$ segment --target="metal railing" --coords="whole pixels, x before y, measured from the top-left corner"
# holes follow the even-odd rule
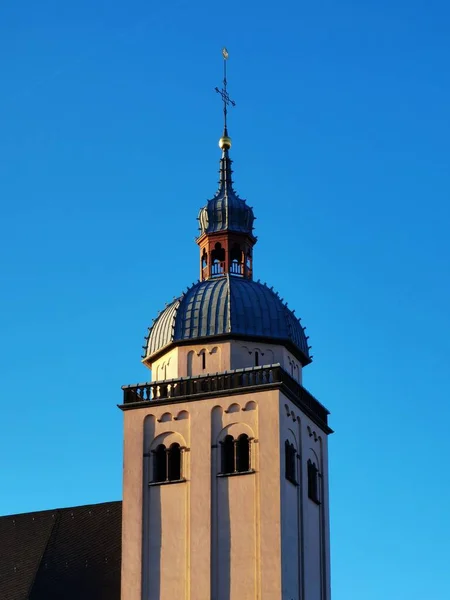
[[[232,261],[230,264],[229,270],[230,274],[243,276],[244,274],[244,264],[236,261]]]
[[[211,275],[212,277],[222,275],[225,271],[225,262],[215,262],[211,264]]]
[[[122,387],[124,394],[123,404],[147,403],[156,400],[164,400],[187,399],[199,396],[221,394],[235,390],[237,392],[243,388],[277,386],[284,387],[304,406],[310,411],[327,427],[328,410],[302,386],[289,375],[280,365],[272,365],[233,370],[220,373],[136,384]]]

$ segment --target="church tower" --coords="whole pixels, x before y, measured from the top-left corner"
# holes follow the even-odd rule
[[[232,102],[227,94],[226,63],[228,55],[224,49],[224,85],[220,92],[224,103],[225,131],[219,143],[221,149],[219,189],[199,214],[200,280],[161,312],[150,327],[144,348],[143,362],[152,372],[151,382],[123,387],[124,453],[122,564],[122,600],[330,600],[330,569],[328,479],[328,411],[302,385],[302,371],[311,361],[307,338],[300,321],[272,288],[254,280],[253,250],[255,243],[253,209],[234,191],[230,156],[231,142],[227,129],[227,106]]]

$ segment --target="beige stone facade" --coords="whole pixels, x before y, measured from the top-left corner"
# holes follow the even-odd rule
[[[208,395],[183,401],[158,399],[124,411],[124,462],[122,600],[330,600],[327,444],[327,435],[293,397],[276,386],[259,390],[234,390],[228,394]],[[297,361],[297,379],[291,366],[295,359],[283,346],[232,341],[174,348],[154,362],[152,369],[157,379],[170,379],[253,367],[257,351],[262,364],[279,363],[296,381],[301,382],[301,367]],[[220,454],[225,435],[237,439],[245,433],[250,441],[250,464],[247,472],[223,475]],[[173,442],[181,446],[181,479],[154,484],[154,465],[152,457],[159,443],[169,447]],[[310,457],[319,470],[319,502],[314,502],[308,497],[307,462]],[[287,440],[296,448],[295,483],[285,478],[285,444]]]
[[[280,364],[297,382],[302,383],[302,364],[288,349],[281,345],[243,340],[231,340],[222,342],[178,346],[168,351],[154,361],[147,359],[143,362],[152,370],[152,379],[156,381],[169,379],[244,368],[260,365]]]

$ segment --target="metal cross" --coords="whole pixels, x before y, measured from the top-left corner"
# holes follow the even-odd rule
[[[217,86],[215,89],[216,92],[220,94],[223,102],[224,122],[224,129],[226,133],[227,127],[227,107],[230,105],[234,107],[237,104],[230,97],[227,91],[227,74],[226,67],[228,56],[229,56],[226,48],[224,47],[222,50],[222,55],[224,59],[224,71],[223,88],[219,89]]]

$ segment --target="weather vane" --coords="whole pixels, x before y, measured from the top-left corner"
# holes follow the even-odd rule
[[[223,88],[220,90],[217,86],[215,89],[216,92],[220,94],[223,102],[224,122],[224,135],[228,136],[227,129],[227,109],[230,104],[233,108],[236,104],[230,97],[227,91],[227,68],[228,52],[225,46],[222,50],[222,54],[224,61],[224,69]]]

